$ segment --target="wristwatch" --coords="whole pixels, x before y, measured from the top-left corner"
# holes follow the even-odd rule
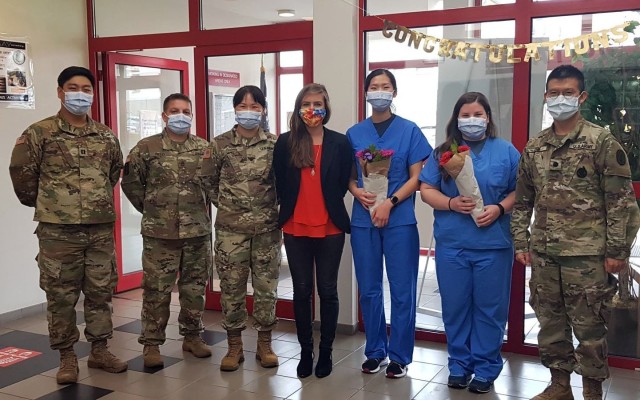
[[[397,196],[393,195],[394,196],[389,197],[390,200],[393,206],[394,206],[399,202],[399,198]]]

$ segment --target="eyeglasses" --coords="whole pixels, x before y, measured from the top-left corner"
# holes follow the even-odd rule
[[[546,95],[547,98],[553,98],[557,97],[561,95],[565,97],[577,97],[582,93],[575,90],[571,89],[563,91],[558,91],[552,90],[547,92]]]

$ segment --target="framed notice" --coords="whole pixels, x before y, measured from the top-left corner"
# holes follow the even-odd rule
[[[34,90],[32,76],[32,65],[29,53],[29,46],[27,40],[14,39],[0,36],[0,106],[8,108],[22,108],[31,109],[35,108]]]
[[[235,124],[235,113],[233,105],[233,95],[221,94],[210,94],[210,104],[212,104],[212,109],[210,113],[212,120],[209,125],[213,128],[213,138],[232,129]]]

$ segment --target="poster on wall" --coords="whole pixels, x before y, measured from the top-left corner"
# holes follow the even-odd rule
[[[32,76],[32,61],[29,55],[29,46],[28,41],[24,38],[12,38],[0,35],[0,107],[9,108],[35,109],[34,90]]]

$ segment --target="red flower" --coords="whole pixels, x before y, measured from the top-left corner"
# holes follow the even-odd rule
[[[458,152],[460,153],[465,151],[469,151],[470,149],[470,147],[465,145],[462,145],[458,147]]]
[[[439,163],[442,167],[443,166],[453,157],[454,153],[451,151],[446,151],[441,155]]]

